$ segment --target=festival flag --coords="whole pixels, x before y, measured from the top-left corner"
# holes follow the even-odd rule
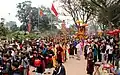
[[[43,14],[43,11],[41,9],[40,11],[40,15],[42,18]]]
[[[56,17],[58,16],[58,13],[54,6],[54,5],[53,3],[51,9]]]
[[[31,24],[29,23],[27,29],[29,33],[31,30]]]

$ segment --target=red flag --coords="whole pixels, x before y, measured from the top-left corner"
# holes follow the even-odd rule
[[[53,11],[56,17],[58,16],[58,12],[56,10],[54,6],[54,4],[52,4],[51,10]]]
[[[27,28],[29,33],[31,30],[31,24],[30,25],[29,23]]]
[[[40,10],[40,16],[43,16],[43,12],[44,11]]]

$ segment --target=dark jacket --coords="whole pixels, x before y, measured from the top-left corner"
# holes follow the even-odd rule
[[[20,75],[20,71],[18,69],[14,71],[13,71],[12,75]]]
[[[59,68],[58,66],[58,70],[56,75],[66,75],[66,71],[64,66],[62,64]]]

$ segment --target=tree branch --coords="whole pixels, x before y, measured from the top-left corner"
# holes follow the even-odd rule
[[[107,11],[106,9],[93,0],[90,1],[92,2],[99,7],[104,10]]]
[[[113,21],[119,17],[120,17],[120,12],[117,16],[112,19],[112,21]]]

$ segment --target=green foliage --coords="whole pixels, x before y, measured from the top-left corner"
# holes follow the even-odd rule
[[[8,29],[4,27],[4,23],[2,21],[0,24],[0,36],[6,36],[9,32],[9,30]]]
[[[26,2],[18,3],[17,8],[18,8],[17,15],[16,15],[21,23],[24,25],[28,25],[27,24],[29,20],[29,15],[31,11],[32,7],[31,6],[31,1],[24,1]]]
[[[26,31],[27,30],[25,25],[21,25],[20,27],[20,31]]]
[[[19,29],[20,28],[16,26],[18,25],[14,25],[10,27],[10,30],[12,30],[12,32],[18,31]]]
[[[40,38],[38,37],[40,36],[34,33],[30,33],[30,34],[23,32],[15,31],[17,32],[14,32],[9,35],[8,35],[11,40],[13,38],[17,40],[23,40],[27,38],[30,39]]]

